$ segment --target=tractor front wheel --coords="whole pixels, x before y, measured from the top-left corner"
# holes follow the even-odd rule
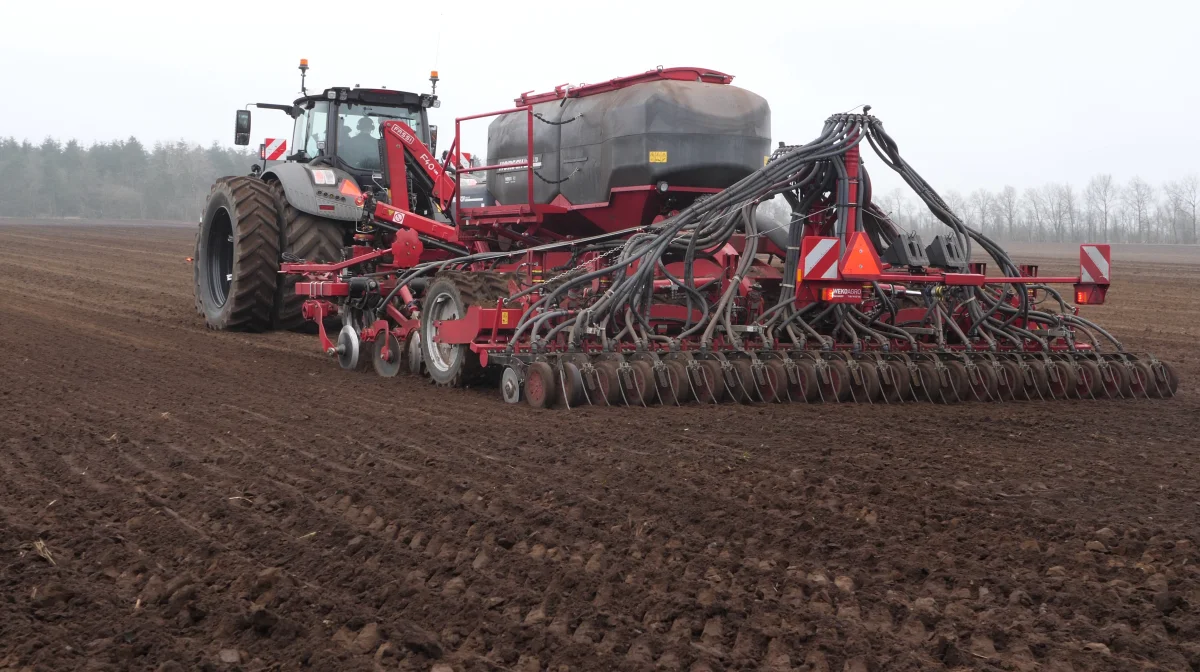
[[[259,179],[250,177],[219,178],[211,190],[197,236],[194,260],[194,290],[197,309],[204,317],[209,328],[220,330],[263,331],[271,329],[279,267],[279,242],[278,213],[274,196],[268,186]]]

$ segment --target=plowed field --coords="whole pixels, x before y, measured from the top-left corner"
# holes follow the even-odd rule
[[[1137,349],[1175,362],[1183,381],[1176,399],[953,405],[767,405],[667,408],[591,408],[542,412],[502,403],[496,390],[445,390],[414,378],[343,372],[319,352],[313,337],[288,333],[256,335],[208,332],[192,306],[192,227],[58,224],[8,221],[0,229],[0,669],[61,670],[755,670],[1200,670],[1200,356],[1200,253],[1165,263],[1115,254],[1110,304],[1085,310]],[[1044,272],[1072,267],[1065,258],[1042,260]]]

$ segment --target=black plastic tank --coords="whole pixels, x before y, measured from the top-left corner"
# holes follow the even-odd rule
[[[770,110],[764,98],[729,84],[733,77],[704,69],[672,68],[574,89],[561,87],[553,93],[522,97],[517,103],[532,102],[540,119],[534,119],[534,168],[543,179],[534,176],[535,203],[550,203],[560,194],[573,205],[607,202],[614,188],[653,185],[663,182],[676,187],[724,188],[763,166],[770,153]],[[527,118],[523,111],[499,116],[489,126],[488,165],[526,160]],[[500,204],[513,205],[527,202],[525,168],[489,170],[488,189]]]

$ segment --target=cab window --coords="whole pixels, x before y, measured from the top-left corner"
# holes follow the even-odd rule
[[[402,121],[412,128],[418,138],[423,138],[424,134],[420,122],[420,111],[406,108],[386,107],[368,105],[342,104],[338,114],[338,126],[337,153],[340,158],[354,168],[365,170],[377,170],[381,168],[379,142],[383,130],[382,125],[384,121],[396,119]]]

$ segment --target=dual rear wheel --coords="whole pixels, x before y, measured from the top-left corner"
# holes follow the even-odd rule
[[[296,276],[279,274],[281,259],[285,257],[314,262],[332,262],[340,259],[346,230],[344,223],[301,212],[288,203],[281,185],[254,177],[223,177],[212,186],[198,231],[193,255],[194,299],[197,311],[211,329],[260,332],[275,329],[296,329],[305,325],[300,310],[303,299],[294,292]]]

